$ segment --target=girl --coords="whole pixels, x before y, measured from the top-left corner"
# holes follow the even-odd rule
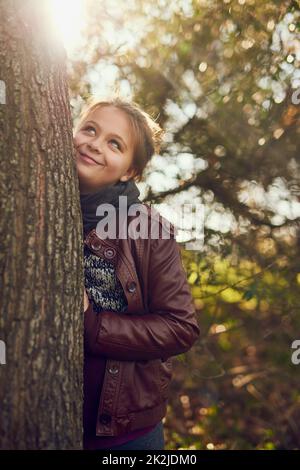
[[[133,449],[164,450],[164,437],[162,420],[166,413],[169,387],[172,374],[171,356],[188,351],[200,335],[189,288],[174,234],[174,227],[149,206],[138,199],[139,191],[135,183],[141,179],[145,166],[159,147],[162,131],[158,124],[136,104],[117,98],[91,103],[82,113],[75,129],[74,136],[84,234],[84,260],[85,278],[84,301],[84,400],[83,412],[84,449],[107,449],[114,450]],[[110,215],[105,221],[110,230],[105,233],[98,228],[104,220],[102,206]],[[121,195],[126,202],[126,218],[120,208]],[[139,217],[129,211],[134,207],[139,207]],[[136,227],[140,224],[143,228],[143,237]],[[158,235],[152,236],[154,227],[159,229]]]

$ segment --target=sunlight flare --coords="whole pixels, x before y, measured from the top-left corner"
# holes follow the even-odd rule
[[[49,0],[50,9],[52,13],[54,24],[58,30],[67,52],[72,52],[80,44],[81,38],[81,31],[84,25],[85,17],[84,4],[84,0]]]

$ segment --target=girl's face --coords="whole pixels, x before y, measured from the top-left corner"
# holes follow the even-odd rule
[[[81,124],[74,136],[74,143],[76,150],[76,161],[79,180],[80,194],[88,194],[94,192],[103,187],[111,185],[119,181],[125,181],[131,178],[134,174],[133,161],[134,145],[132,133],[128,117],[122,110],[112,106],[103,106],[91,112]]]

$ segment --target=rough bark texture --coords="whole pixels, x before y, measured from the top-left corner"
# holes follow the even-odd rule
[[[66,59],[64,51],[49,32],[47,17],[37,1],[0,0],[0,82],[2,86],[0,104],[0,241],[1,245],[0,264],[1,295],[0,316],[0,340],[6,344],[6,364],[0,364],[0,449],[80,449],[82,440],[82,333],[83,309],[82,300],[83,284],[81,224],[78,185],[72,142],[72,127],[65,67]]]

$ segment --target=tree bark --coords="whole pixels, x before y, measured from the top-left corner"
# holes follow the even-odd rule
[[[5,344],[6,362],[0,361],[0,449],[82,449],[82,436],[83,292],[82,230],[80,214],[79,193],[72,138],[72,126],[66,77],[66,59],[64,51],[49,28],[49,18],[43,9],[46,2],[9,0],[0,0],[0,241],[1,245],[0,264],[1,295],[0,314],[0,340]]]

